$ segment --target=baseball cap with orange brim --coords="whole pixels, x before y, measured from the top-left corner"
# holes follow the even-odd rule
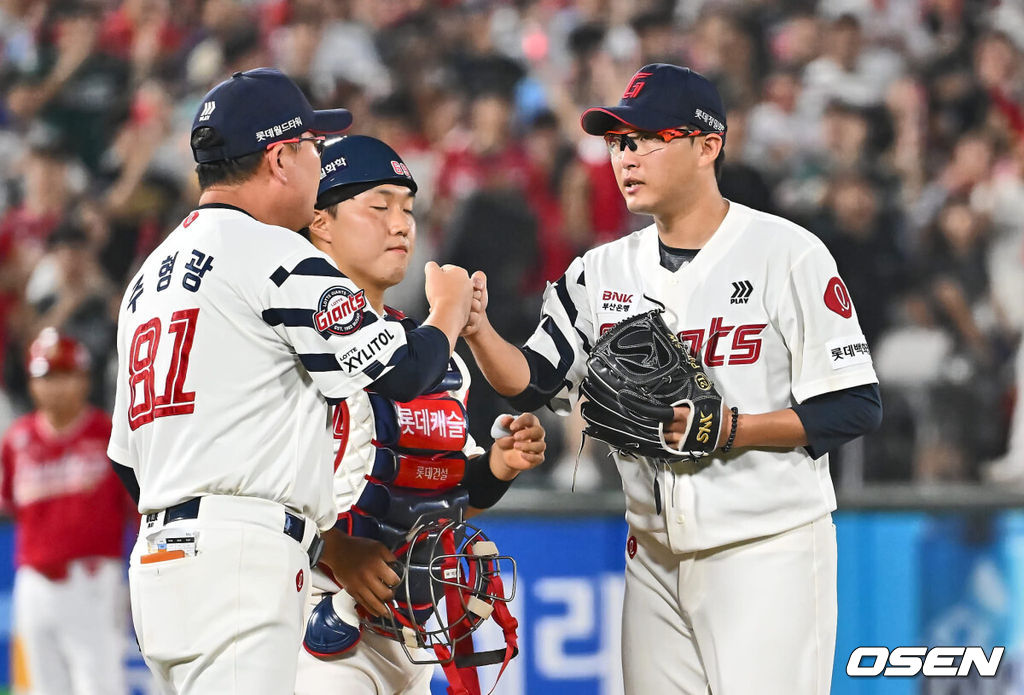
[[[655,132],[684,127],[700,131],[705,134],[716,133],[724,138],[727,127],[724,105],[717,89],[706,77],[688,68],[662,63],[645,65],[631,79],[618,105],[614,106],[589,108],[582,114],[581,123],[584,132],[595,135],[632,130]]]

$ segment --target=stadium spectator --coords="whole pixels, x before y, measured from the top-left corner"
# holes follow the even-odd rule
[[[32,399],[36,410],[15,422],[4,434],[0,448],[1,479],[0,508],[16,522],[15,583],[13,595],[14,633],[22,646],[32,693],[117,694],[126,692],[122,661],[125,635],[126,597],[122,551],[127,523],[139,521],[133,505],[104,453],[111,428],[110,416],[87,403],[89,354],[81,344],[48,327],[32,344],[29,354]]]
[[[124,86],[129,80],[129,67],[127,63],[109,52],[101,42],[102,6],[82,0],[53,4],[54,20],[45,27],[36,49],[38,56],[31,70],[19,74],[16,82],[7,94],[6,105],[14,118],[27,123],[37,116],[60,132],[77,156],[91,169],[96,169],[117,125],[127,114]]]
[[[1017,3],[978,0],[911,2],[824,0],[796,3],[587,1],[326,3],[313,0],[65,0],[5,3],[0,10],[0,299],[0,355],[8,366],[3,387],[17,412],[28,408],[22,365],[36,315],[61,305],[60,296],[84,267],[117,288],[174,219],[192,207],[197,195],[186,133],[174,127],[208,88],[236,70],[270,62],[291,72],[318,105],[344,103],[356,113],[355,132],[374,134],[400,147],[420,184],[416,209],[426,233],[418,246],[425,257],[448,253],[474,263],[500,263],[498,244],[518,239],[504,282],[516,311],[531,312],[530,298],[566,256],[643,226],[622,205],[603,144],[582,134],[578,114],[593,104],[615,102],[636,67],[656,58],[691,65],[720,83],[731,118],[720,185],[732,199],[789,216],[826,239],[850,285],[880,363],[898,366],[885,399],[895,423],[865,441],[867,476],[912,475],[907,459],[939,463],[917,468],[919,476],[973,478],[978,457],[1001,454],[1008,417],[966,416],[950,427],[928,405],[938,394],[925,354],[951,354],[967,373],[982,372],[977,405],[1012,403],[1013,363],[1024,321],[1024,31]],[[46,239],[65,224],[88,236],[87,243],[58,241],[58,253],[46,253]],[[79,270],[58,270],[57,255],[79,257]],[[917,355],[916,366],[888,356],[900,352]],[[980,438],[957,435],[961,424]],[[920,381],[901,380],[918,368]]]

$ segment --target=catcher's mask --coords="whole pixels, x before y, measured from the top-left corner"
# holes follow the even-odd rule
[[[389,613],[377,618],[359,608],[362,626],[399,642],[414,664],[441,664],[452,687],[451,693],[479,692],[474,667],[501,663],[503,671],[509,660],[518,654],[516,629],[518,624],[506,605],[515,597],[516,563],[512,557],[499,554],[497,547],[480,529],[462,520],[443,518],[415,525],[405,543],[394,551],[398,565],[395,569],[401,580],[394,588],[395,598],[387,604]],[[504,649],[476,652],[473,647],[471,635],[492,615],[504,634]],[[507,591],[502,580],[501,566],[506,565],[505,577],[511,576],[511,586]],[[434,654],[426,656],[421,647]],[[472,681],[464,685],[463,678]]]

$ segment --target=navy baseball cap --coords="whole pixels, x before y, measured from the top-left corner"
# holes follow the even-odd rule
[[[220,136],[223,144],[198,150],[193,146],[194,158],[198,164],[236,158],[262,150],[273,143],[298,137],[307,130],[317,134],[341,133],[351,125],[352,117],[349,111],[340,109],[314,111],[301,89],[289,78],[278,70],[270,68],[259,68],[235,74],[212,89],[205,97],[193,121],[192,132],[201,127],[212,127]]]
[[[322,167],[316,209],[323,209],[378,185],[390,183],[407,186],[413,193],[417,193],[418,187],[405,163],[393,149],[381,140],[366,135],[352,135],[329,141],[321,157]]]
[[[725,108],[717,89],[707,78],[691,69],[663,63],[645,65],[632,78],[617,106],[588,108],[581,116],[581,125],[586,133],[600,135],[626,127],[638,130],[655,132],[671,128],[690,127],[708,133],[726,134]]]

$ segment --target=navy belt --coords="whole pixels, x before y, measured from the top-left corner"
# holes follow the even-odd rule
[[[167,508],[163,511],[163,521],[165,525],[178,520],[194,519],[198,517],[202,497],[197,497]],[[302,517],[291,513],[286,510],[283,532],[301,545],[305,534],[306,520]],[[324,543],[322,538],[316,533],[307,551],[311,568],[317,564],[323,551]],[[147,521],[156,521],[160,512],[147,515]]]

